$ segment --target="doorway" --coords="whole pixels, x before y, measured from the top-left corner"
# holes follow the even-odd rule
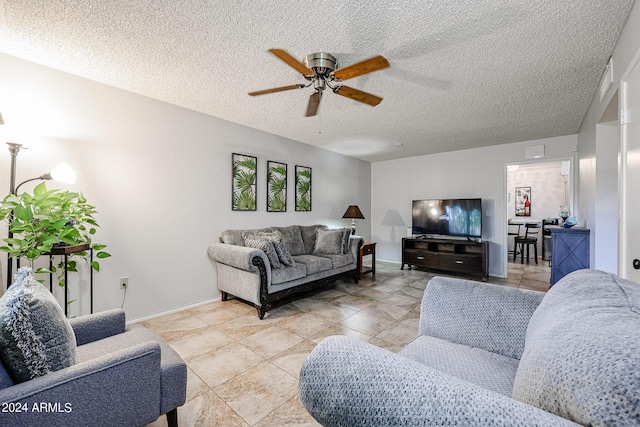
[[[550,223],[562,224],[561,211],[565,211],[569,217],[574,215],[575,206],[574,195],[573,158],[559,158],[505,164],[505,185],[506,213],[505,236],[506,258],[504,262],[509,282],[519,280],[522,287],[539,290],[543,286],[548,289],[550,278],[550,260],[552,256]],[[525,223],[534,223],[542,225],[537,233],[537,265],[534,256],[535,252],[533,246],[529,247],[530,255],[528,263],[525,255],[517,253],[514,261],[514,251],[518,251],[514,244],[515,235],[525,235]]]

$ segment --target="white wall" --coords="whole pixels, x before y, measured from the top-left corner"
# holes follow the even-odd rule
[[[371,227],[372,239],[377,242],[377,258],[397,262],[401,262],[401,239],[406,233],[406,228],[399,232],[396,227],[392,237],[392,226],[382,225],[383,219],[389,210],[397,210],[407,226],[411,226],[411,202],[415,199],[444,198],[474,198],[479,197],[483,199],[483,239],[490,242],[489,249],[490,264],[489,275],[506,278],[506,250],[505,242],[507,215],[505,187],[506,183],[505,164],[523,161],[526,146],[545,144],[545,161],[552,159],[572,158],[575,153],[570,148],[578,143],[576,134],[560,137],[514,143],[382,162],[373,163],[371,184],[372,222]]]
[[[613,68],[613,82],[601,101],[599,91],[595,91],[594,97],[578,133],[580,173],[580,209],[587,225],[592,230],[591,245],[591,266],[612,271],[611,253],[616,253],[618,248],[612,246],[618,242],[601,235],[611,233],[618,228],[618,216],[597,208],[602,203],[616,203],[609,197],[602,199],[603,192],[608,188],[610,195],[613,181],[617,191],[617,158],[620,144],[613,142],[620,133],[614,129],[607,128],[611,123],[598,125],[598,123],[609,122],[607,109],[613,101],[613,105],[622,105],[619,101],[612,98],[621,96],[620,86],[622,77],[629,67],[634,56],[640,48],[640,3],[636,2],[629,16],[612,56]],[[611,163],[615,157],[616,165]]]
[[[78,183],[70,188],[81,190],[99,212],[97,219],[102,227],[94,240],[106,244],[113,257],[102,261],[102,271],[95,274],[95,311],[119,307],[124,294],[118,287],[119,277],[129,276],[129,286],[124,307],[130,320],[217,298],[215,263],[207,259],[206,248],[226,228],[254,228],[276,225],[324,223],[333,226],[349,226],[350,221],[340,218],[349,204],[358,204],[367,219],[358,221],[358,233],[370,239],[370,164],[365,162],[208,116],[0,54],[0,109],[7,125],[0,127],[0,135],[29,146],[18,154],[18,181],[40,175],[65,158],[78,172]],[[258,212],[232,212],[231,207],[231,156],[233,152],[258,156]],[[288,211],[284,213],[266,213],[266,160],[288,163]],[[293,174],[295,164],[312,167],[312,212],[294,212]],[[9,152],[0,146],[0,188],[9,189]],[[87,286],[82,283],[82,293],[73,309],[88,312]],[[6,257],[2,257],[2,275],[6,274]],[[292,112],[292,120],[305,120]],[[50,182],[50,189],[61,186]]]

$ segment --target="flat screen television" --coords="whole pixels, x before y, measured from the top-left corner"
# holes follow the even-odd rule
[[[480,197],[472,199],[448,199],[426,200],[414,200],[412,208],[412,234],[421,235],[428,237],[458,237],[476,239],[480,239],[482,232],[482,206]]]

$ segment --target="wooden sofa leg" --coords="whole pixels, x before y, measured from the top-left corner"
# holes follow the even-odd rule
[[[177,408],[176,408],[166,413],[166,415],[168,427],[178,427]]]
[[[262,306],[256,306],[256,311],[257,309],[258,315],[260,320],[263,320],[266,312],[266,308],[263,304]]]
[[[221,291],[221,300],[223,301],[227,301],[228,299],[228,295],[225,291]]]

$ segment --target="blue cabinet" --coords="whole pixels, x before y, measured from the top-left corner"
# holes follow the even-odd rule
[[[582,269],[586,269],[590,267],[590,229],[574,227],[572,228],[551,228],[552,240],[551,279],[550,287],[552,286],[563,277],[571,272]]]

